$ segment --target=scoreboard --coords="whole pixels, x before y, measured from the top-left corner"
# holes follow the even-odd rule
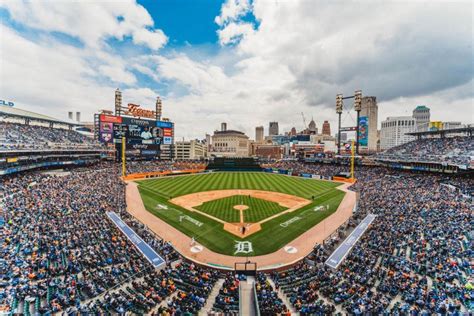
[[[149,119],[116,116],[103,114],[99,114],[97,118],[96,134],[100,142],[108,144],[115,144],[117,151],[121,151],[123,136],[126,140],[126,152],[127,156],[132,156],[148,158],[172,159],[172,150],[167,150],[173,145],[174,135],[174,123],[166,121],[157,121]],[[163,153],[161,147],[163,144],[166,149]]]

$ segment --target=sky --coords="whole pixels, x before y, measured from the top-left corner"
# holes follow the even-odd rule
[[[308,121],[313,118],[320,129],[324,120],[329,120],[334,134],[336,128],[335,97],[338,92],[348,96],[360,88],[365,96],[376,96],[379,108],[379,123],[388,116],[409,115],[418,104],[430,107],[432,120],[474,122],[474,100],[473,1],[365,1],[213,0],[162,0],[42,1],[0,0],[0,99],[13,102],[17,107],[65,119],[68,111],[81,111],[83,120],[92,121],[95,113],[102,109],[113,110],[115,88],[122,90],[124,103],[138,103],[144,108],[153,109],[157,95],[163,99],[163,115],[175,122],[177,139],[201,138],[219,128],[221,122],[228,122],[228,128],[244,131],[254,139],[256,126],[263,125],[267,134],[269,121],[279,121],[280,132],[303,129],[302,111]],[[354,112],[343,113],[343,126],[354,126]]]

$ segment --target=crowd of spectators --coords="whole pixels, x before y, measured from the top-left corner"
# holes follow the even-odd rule
[[[359,167],[356,173],[358,181],[352,188],[360,193],[358,208],[359,214],[373,213],[377,215],[376,220],[362,237],[342,264],[336,271],[323,264],[331,252],[326,246],[317,246],[312,255],[311,261],[305,260],[289,270],[272,274],[274,281],[287,295],[291,303],[302,315],[317,314],[329,315],[339,311],[357,315],[370,314],[447,314],[460,315],[474,308],[474,298],[472,270],[473,243],[471,233],[474,222],[471,196],[464,195],[458,190],[453,190],[443,185],[444,177],[439,175],[400,173],[388,169]]]
[[[314,163],[303,163],[296,161],[283,161],[283,160],[267,164],[263,164],[262,167],[267,168],[273,168],[285,170],[291,170],[292,172],[300,174],[301,173],[315,174],[328,177],[333,176],[341,172],[347,172],[348,170],[347,165],[326,164]]]
[[[135,220],[125,211],[124,186],[118,179],[118,168],[106,168],[102,165],[77,170],[60,176],[31,173],[1,178],[0,182],[2,255],[0,261],[0,306],[4,312],[16,312],[25,314],[81,311],[85,313],[121,313],[125,312],[144,313],[159,307],[161,312],[179,315],[185,313],[195,314],[201,309],[219,275],[217,271],[200,268],[186,262],[172,266],[171,262],[179,262],[179,256],[168,243],[160,239]],[[162,256],[168,262],[163,270],[155,272],[152,266],[134,247],[129,241],[106,217],[107,211],[114,211]]]
[[[128,161],[126,165],[126,170],[127,174],[135,173],[156,172],[169,171],[173,171],[191,169],[206,169],[206,164],[200,161],[188,160],[190,161],[175,161],[153,160],[148,161]]]
[[[155,313],[167,315],[196,314],[205,304],[217,280],[224,277],[224,283],[214,303],[214,311],[233,312],[238,305],[239,276],[223,276],[217,270],[199,267],[186,261],[165,241],[161,239],[125,211],[124,184],[118,180],[119,165],[105,163],[58,175],[30,173],[0,178],[0,236],[2,240],[0,266],[0,307],[6,312],[29,314],[62,312],[90,314]],[[303,315],[329,315],[339,312],[361,315],[390,313],[397,314],[457,314],[472,310],[474,303],[472,271],[473,244],[471,232],[473,225],[472,195],[466,193],[466,188],[472,188],[473,180],[440,175],[416,174],[377,167],[356,167],[357,183],[351,187],[360,194],[357,218],[369,213],[377,214],[377,218],[336,271],[326,267],[324,262],[342,236],[315,247],[313,253],[290,269],[271,274],[275,289],[262,273],[257,276],[256,291],[262,315],[289,314],[287,307],[277,294],[280,289],[294,308]],[[104,214],[113,210],[166,260],[166,266],[159,271],[154,269]],[[277,165],[282,168],[323,175],[332,175],[345,167],[292,162]],[[143,162],[130,165],[131,171],[153,168],[188,169],[195,163],[172,163]]]
[[[234,275],[233,273],[227,273],[225,277],[224,281],[218,295],[217,296],[212,309],[213,312],[222,313],[230,316],[239,314],[239,285],[241,280],[245,280],[245,276]]]
[[[456,165],[461,165],[465,166],[470,164],[474,156],[474,137],[470,136],[455,136],[457,137],[435,138],[426,138],[412,141],[389,149],[377,155],[377,158],[383,160],[396,160],[412,162],[429,162],[446,163]]]
[[[261,315],[267,316],[278,315],[292,315],[285,304],[273,287],[267,277],[264,273],[258,273],[256,279],[255,287],[257,296],[259,310]]]
[[[98,149],[102,148],[102,145],[91,138],[83,135],[76,131],[70,130],[46,127],[4,122],[0,122],[0,150],[5,150],[44,149],[55,149],[59,148],[64,149]]]

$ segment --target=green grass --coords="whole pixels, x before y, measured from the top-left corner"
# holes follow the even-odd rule
[[[268,173],[222,172],[203,174],[158,178],[150,180],[142,180],[137,182],[142,186],[152,190],[168,198],[193,193],[205,191],[231,189],[248,189],[280,192],[302,197],[309,199],[312,197],[338,186],[340,184],[326,181],[321,181]]]
[[[233,207],[242,204],[248,206],[249,208],[243,211],[244,218],[244,222],[249,223],[258,222],[266,218],[279,213],[287,209],[277,203],[253,197],[251,198],[246,195],[237,195],[228,197],[206,202],[201,205],[194,208],[204,212],[210,215],[228,222],[240,222],[240,212]]]
[[[190,237],[194,237],[199,243],[215,252],[228,255],[245,256],[241,253],[234,254],[236,241],[243,240],[252,242],[253,250],[248,256],[255,256],[271,253],[278,250],[334,212],[344,197],[344,192],[335,189],[339,184],[326,181],[300,178],[274,174],[260,173],[234,173],[230,172],[182,176],[139,181],[139,190],[146,209]],[[279,216],[263,224],[260,231],[244,239],[240,239],[236,236],[225,231],[222,224],[200,214],[192,212],[173,204],[168,201],[172,195],[174,197],[186,194],[219,189],[251,189],[280,192],[310,199],[314,196],[314,201],[310,204],[293,212]],[[259,221],[259,219],[268,217],[256,207],[254,217],[249,217],[248,221]],[[329,205],[329,209],[322,211],[314,211],[315,207],[320,205]],[[201,222],[200,227],[188,220],[183,220],[183,216],[188,216],[194,220]],[[280,225],[294,218],[300,218],[286,227]],[[168,210],[157,209],[157,204],[168,205]],[[207,202],[213,204],[219,200]]]

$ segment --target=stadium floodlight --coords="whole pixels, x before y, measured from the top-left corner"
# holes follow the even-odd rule
[[[336,113],[341,114],[343,111],[343,95],[341,94],[337,94],[336,97]]]
[[[361,111],[362,97],[362,91],[360,90],[356,90],[354,96],[354,109],[357,111]]]

